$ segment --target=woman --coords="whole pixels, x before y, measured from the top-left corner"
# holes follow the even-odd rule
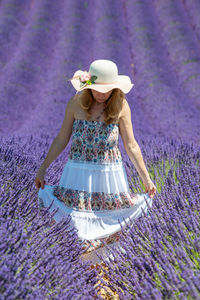
[[[36,186],[39,190],[38,197],[40,205],[48,207],[54,199],[51,209],[60,208],[53,218],[57,221],[70,214],[72,218],[72,223],[78,230],[78,236],[83,241],[86,248],[84,258],[90,259],[94,263],[100,262],[95,254],[99,253],[107,259],[110,255],[103,245],[103,241],[110,245],[117,245],[120,236],[121,226],[125,226],[124,218],[128,224],[130,219],[134,220],[142,215],[142,209],[147,213],[148,206],[152,207],[152,200],[157,190],[146,169],[140,149],[134,137],[131,120],[131,112],[124,94],[129,92],[134,85],[128,76],[118,74],[118,69],[115,63],[109,60],[96,60],[90,64],[89,72],[78,70],[70,81],[76,90],[82,92],[72,97],[67,104],[64,120],[60,131],[51,146],[46,158],[37,173],[35,181]],[[125,149],[143,182],[146,190],[145,194],[135,194],[131,193],[128,185],[127,176],[124,168],[120,151],[118,147],[118,136],[119,132],[122,138]],[[45,185],[44,175],[47,168],[66,147],[72,135],[72,143],[68,159],[60,179],[59,185],[55,186]]]

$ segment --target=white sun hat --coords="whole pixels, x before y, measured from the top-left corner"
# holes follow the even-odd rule
[[[118,75],[118,69],[116,64],[112,61],[103,59],[99,59],[94,61],[90,64],[89,71],[85,71],[79,70],[75,72],[73,76],[70,80],[73,86],[77,91],[81,91],[85,89],[93,89],[100,92],[105,93],[115,88],[121,89],[124,93],[128,93],[132,88],[134,84],[131,81],[129,76],[123,75]]]

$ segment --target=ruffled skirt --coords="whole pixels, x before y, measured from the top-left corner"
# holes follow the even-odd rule
[[[72,219],[72,225],[76,228],[79,239],[84,242],[84,246],[86,250],[82,258],[92,261],[92,263],[101,263],[96,254],[97,253],[103,256],[105,260],[109,257],[112,259],[112,255],[104,245],[102,241],[106,242],[109,247],[115,246],[119,246],[121,227],[125,227],[127,223],[136,219],[148,211],[148,207],[152,207],[152,200],[147,193],[139,194],[134,194],[130,192],[126,173],[122,163],[110,164],[101,164],[89,162],[80,162],[68,160],[65,166],[58,185],[45,185],[44,189],[39,188],[38,195],[38,199],[40,207],[49,207],[53,200],[50,211],[59,208],[54,217],[55,221],[58,222],[64,217],[70,215]]]

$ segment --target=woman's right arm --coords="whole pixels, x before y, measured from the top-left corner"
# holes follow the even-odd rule
[[[65,148],[67,145],[70,139],[72,131],[72,127],[74,119],[74,111],[76,102],[74,98],[77,96],[75,95],[68,102],[66,107],[64,120],[61,128],[60,131],[56,137],[53,141],[51,146],[44,161],[38,171],[38,172],[41,171],[45,172],[46,170],[50,165],[59,155]]]

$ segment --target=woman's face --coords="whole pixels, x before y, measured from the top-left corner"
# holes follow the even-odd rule
[[[92,94],[94,98],[96,101],[96,102],[101,103],[102,103],[108,100],[108,99],[112,93],[113,92],[113,88],[111,91],[104,93],[99,92],[95,90],[91,89]]]

